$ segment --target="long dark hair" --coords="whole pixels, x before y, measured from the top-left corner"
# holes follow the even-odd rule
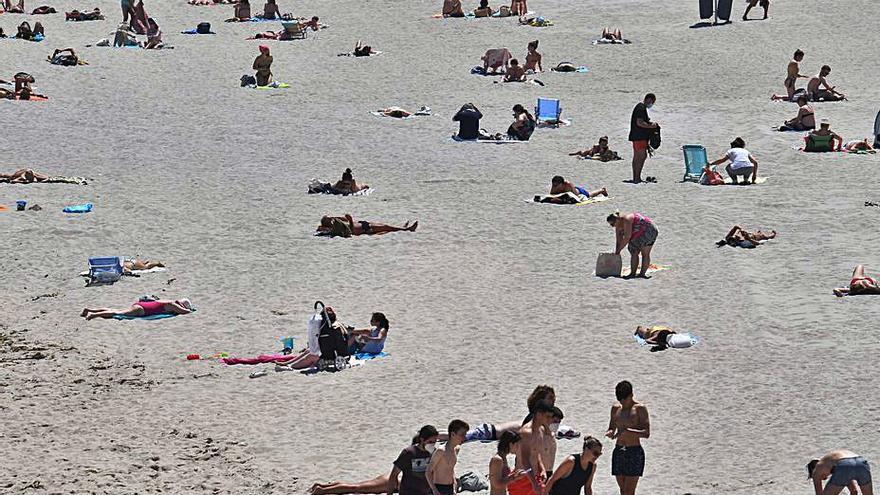
[[[378,329],[384,329],[387,331],[390,327],[389,322],[387,318],[384,313],[378,312],[373,312],[371,319],[375,319],[379,321]]]
[[[533,116],[520,104],[515,104],[512,110],[515,114],[516,112],[517,118],[521,113],[525,113],[529,121],[534,122],[535,120]]]
[[[503,457],[504,456],[510,453],[510,447],[514,444],[518,443],[521,439],[520,434],[516,432],[508,430],[508,431],[503,432],[499,440],[497,448],[497,453]]]
[[[425,440],[429,438],[437,436],[439,434],[437,429],[431,425],[424,425],[419,431],[412,439],[412,445],[416,445],[420,443],[420,441]]]

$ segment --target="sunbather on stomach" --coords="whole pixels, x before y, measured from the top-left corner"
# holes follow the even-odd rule
[[[123,316],[138,317],[151,316],[161,314],[187,314],[193,312],[193,308],[189,299],[180,299],[178,300],[140,301],[133,304],[130,308],[123,310],[118,310],[107,308],[100,308],[94,309],[86,308],[82,311],[80,316],[85,317],[87,321],[96,318],[112,318],[116,316]]]

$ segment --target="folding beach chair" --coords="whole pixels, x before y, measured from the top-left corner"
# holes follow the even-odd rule
[[[874,128],[874,133],[875,137],[873,147],[880,148],[880,113],[879,111],[875,119]]]
[[[558,125],[560,122],[560,118],[562,110],[558,99],[538,98],[535,112],[537,123],[540,124]]]
[[[96,257],[94,258],[89,258],[89,285],[104,283],[112,283],[117,281],[123,276],[123,263],[121,257]]]
[[[307,30],[297,21],[282,21],[281,23],[286,35],[290,37],[290,39],[306,39],[307,35]]]
[[[704,168],[708,163],[706,148],[701,145],[684,145],[682,148],[684,154],[685,166],[685,171],[683,181],[699,181]]]

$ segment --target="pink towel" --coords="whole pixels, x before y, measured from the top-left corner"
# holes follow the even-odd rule
[[[221,360],[228,365],[254,365],[268,363],[278,363],[282,364],[292,360],[298,356],[298,354],[285,355],[281,354],[268,354],[264,355],[260,355],[254,358],[225,358]]]
[[[497,68],[502,66],[507,67],[508,63],[512,56],[507,48],[502,48],[500,49],[491,49],[487,50],[483,57],[480,58],[488,65],[488,67],[497,69]]]

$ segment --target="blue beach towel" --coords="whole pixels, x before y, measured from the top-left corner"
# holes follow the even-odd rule
[[[93,210],[93,203],[84,203],[86,204],[66,206],[63,210],[63,212],[68,213],[87,213]]]
[[[389,354],[383,351],[377,354],[365,353],[363,352],[354,354],[354,357],[358,360],[370,360],[385,357],[389,355]]]
[[[137,319],[142,320],[156,320],[169,318],[174,317],[180,315],[168,313],[161,313],[163,314],[158,314],[146,316],[135,316],[117,315],[113,316],[113,319],[120,320],[133,320]],[[195,308],[191,311],[196,312]]]

